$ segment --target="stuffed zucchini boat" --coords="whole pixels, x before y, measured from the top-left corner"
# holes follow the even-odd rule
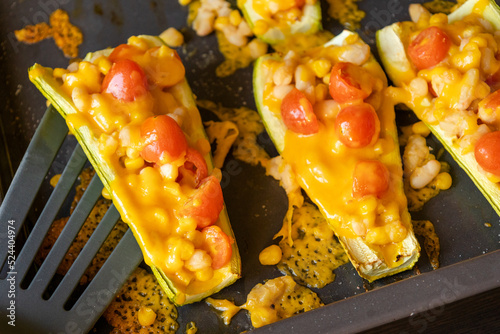
[[[276,44],[284,41],[292,35],[300,33],[303,34],[313,34],[322,29],[321,20],[321,8],[319,0],[238,0],[237,3],[254,34],[260,39],[269,44]]]
[[[471,178],[500,216],[500,89],[500,9],[494,1],[480,0],[469,0],[448,16],[441,13],[432,15],[420,5],[415,4],[410,6],[411,22],[396,23],[377,32],[377,47],[388,76],[398,88],[390,88],[390,93],[398,103],[403,103],[413,110],[418,117],[425,122],[457,162]]]
[[[118,47],[88,54],[83,61],[73,63],[66,69],[52,69],[36,64],[28,70],[30,79],[66,120],[68,127],[78,140],[105,186],[105,190],[112,199],[123,220],[129,224],[143,252],[145,261],[152,269],[160,284],[172,301],[179,305],[198,301],[231,284],[240,277],[240,258],[224,204],[222,191],[219,180],[220,171],[214,170],[210,153],[210,148],[193,95],[186,80],[184,67],[176,52],[165,45],[160,38],[151,36],[134,36]]]
[[[256,62],[254,72],[254,91],[257,107],[268,132],[281,156],[291,167],[300,185],[319,208],[345,249],[352,263],[362,277],[370,281],[412,268],[419,256],[420,247],[414,235],[403,188],[401,160],[393,105],[384,96],[387,80],[383,71],[370,52],[370,48],[354,33],[345,31],[323,46],[308,50],[301,55],[291,52],[283,56],[279,54],[265,55]]]

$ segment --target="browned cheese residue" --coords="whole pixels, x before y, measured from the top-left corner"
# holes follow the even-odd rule
[[[18,41],[30,44],[36,43],[42,40],[52,37],[59,49],[61,49],[67,58],[74,58],[78,56],[78,47],[83,41],[83,34],[79,28],[70,23],[68,14],[63,10],[59,9],[50,14],[50,26],[44,22],[33,25],[29,25],[19,30],[15,30],[15,35]]]
[[[227,300],[218,300],[211,298],[207,298],[206,302],[220,312],[225,324],[229,324],[232,318],[239,310],[244,309],[248,310],[252,324],[256,328],[284,319],[288,318],[300,313],[306,312],[319,307],[323,305],[317,294],[309,289],[298,284],[289,276],[283,276],[277,278],[268,280],[263,284],[257,284],[250,292],[247,297],[247,302],[239,307],[235,305]]]
[[[440,246],[440,242],[435,230],[434,225],[430,221],[424,220],[412,220],[413,225],[415,234],[422,236],[424,239],[424,248],[431,264],[434,270],[439,268],[439,260]]]
[[[355,30],[360,28],[360,21],[365,17],[366,13],[358,8],[357,2],[360,0],[326,0],[329,4],[328,14],[333,18],[340,22],[345,28],[351,30]]]
[[[175,333],[179,326],[177,322],[178,313],[176,307],[168,298],[163,290],[158,284],[154,275],[141,268],[137,268],[119,292],[113,301],[103,315],[109,324],[114,327],[112,334],[129,333],[138,333],[142,334],[157,333]]]

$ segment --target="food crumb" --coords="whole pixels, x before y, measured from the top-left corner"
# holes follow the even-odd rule
[[[487,227],[492,227],[491,223],[484,223],[484,226]]]
[[[83,34],[79,28],[70,23],[68,12],[58,9],[50,15],[50,25],[44,22],[33,25],[28,25],[22,29],[15,31],[15,35],[18,41],[28,44],[33,44],[48,38],[52,37],[59,49],[61,49],[67,58],[75,58],[78,54],[78,47],[83,41]]]

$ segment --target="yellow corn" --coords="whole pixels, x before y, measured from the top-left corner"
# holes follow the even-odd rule
[[[65,74],[69,72],[68,70],[61,68],[55,68],[53,71],[53,76],[56,78],[60,78]]]
[[[155,321],[157,316],[153,309],[144,306],[143,305],[138,312],[138,319],[139,323],[143,326],[148,326],[152,325]]]
[[[141,157],[133,158],[126,157],[124,163],[124,164],[126,168],[131,170],[135,170],[139,169],[144,166],[144,161]]]
[[[263,20],[258,20],[255,24],[253,28],[253,33],[258,36],[258,35],[262,35],[266,33],[268,31],[269,27],[267,23]]]
[[[325,84],[321,83],[317,85],[316,84],[315,90],[316,102],[322,101],[326,99],[328,92],[328,88]]]
[[[112,64],[110,60],[105,57],[99,57],[96,61],[96,63],[101,73],[102,73],[105,75],[108,73],[111,68]]]
[[[450,174],[445,172],[441,172],[443,173],[438,174],[436,178],[436,186],[437,188],[442,190],[446,190],[450,188],[452,184],[452,179]]]
[[[314,61],[312,65],[312,69],[317,77],[321,78],[330,73],[331,67],[332,66],[331,62],[327,59],[319,59]]]
[[[185,6],[186,6],[192,2],[192,0],[178,0],[180,5]]]
[[[216,30],[221,30],[226,26],[230,24],[230,22],[229,17],[217,17],[217,18],[215,21],[214,26]]]
[[[207,267],[195,272],[195,275],[197,280],[202,281],[202,282],[210,280],[213,276],[214,273],[212,268],[211,267]]]
[[[148,49],[149,48],[147,43],[144,39],[137,36],[133,36],[128,39],[127,44],[134,46],[144,51]]]
[[[168,46],[173,47],[177,47],[181,46],[184,42],[184,37],[181,32],[180,32],[176,29],[172,27],[171,27],[166,30],[160,34],[160,37]]]
[[[421,122],[414,123],[412,126],[412,130],[414,134],[418,134],[424,137],[426,137],[430,134],[430,130],[425,123],[420,121]]]
[[[433,15],[432,15],[429,21],[429,25],[432,26],[437,26],[444,25],[448,24],[448,17],[446,14],[442,13],[438,13]]]
[[[180,281],[180,283],[184,285],[185,286],[189,285],[189,284],[194,278],[195,276],[196,275],[191,272],[183,268],[180,269],[175,272],[175,273],[176,278]]]
[[[259,256],[259,260],[262,265],[275,265],[280,262],[280,261],[282,257],[282,253],[281,248],[277,245],[271,245],[260,252]]]
[[[329,73],[322,78],[323,82],[325,85],[329,85],[330,81],[330,73]]]
[[[234,10],[230,13],[229,18],[229,20],[232,25],[237,26],[242,22],[242,18],[240,13],[238,10]]]
[[[104,187],[101,193],[102,196],[106,199],[110,200],[112,199],[110,194],[107,188],[105,187]]]

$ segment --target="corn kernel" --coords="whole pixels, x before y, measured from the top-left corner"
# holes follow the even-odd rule
[[[441,190],[446,190],[450,188],[452,184],[452,179],[450,174],[445,172],[441,172],[443,173],[438,174],[435,181],[436,183],[436,187]]]
[[[166,229],[168,229],[168,223],[169,219],[168,214],[166,210],[162,208],[155,208],[153,214],[155,219],[155,223],[159,226],[161,230],[167,232]]]
[[[173,47],[178,47],[184,44],[184,37],[181,32],[180,32],[176,29],[172,27],[171,27],[166,30],[160,34],[160,37],[168,46]]]
[[[176,279],[177,278],[180,282],[180,283],[184,285],[185,286],[189,285],[190,282],[195,278],[195,274],[194,274],[187,270],[183,268],[180,269],[175,272]]]
[[[420,121],[421,122],[417,122],[412,125],[412,131],[414,134],[418,134],[424,137],[426,137],[430,134],[430,130],[424,122]]]
[[[61,174],[57,174],[53,176],[50,180],[50,185],[55,188],[61,176]]]
[[[206,281],[210,280],[213,276],[214,273],[212,268],[210,267],[208,267],[201,270],[197,271],[196,271],[195,275],[196,279],[203,282]]]
[[[144,159],[140,157],[134,158],[132,158],[126,157],[124,162],[125,166],[125,168],[132,170],[136,170],[144,166]]]
[[[234,10],[230,13],[229,18],[229,20],[232,25],[237,26],[242,22],[242,18],[240,13],[238,10]]]
[[[263,20],[258,20],[255,24],[253,28],[253,33],[258,36],[261,35],[265,34],[268,31],[269,27],[267,23]]]
[[[331,74],[329,73],[323,77],[322,80],[324,84],[329,85],[330,81],[330,76]]]
[[[192,1],[193,0],[178,0],[178,1],[180,5],[185,6],[189,5]]]
[[[282,253],[281,248],[277,245],[271,245],[260,252],[259,256],[259,260],[262,265],[275,265],[280,262],[280,261],[282,257]]]
[[[316,101],[317,102],[325,100],[328,94],[328,88],[325,84],[321,83],[317,85],[316,85],[315,89]]]
[[[141,50],[145,51],[150,48],[149,47],[147,43],[147,41],[140,37],[136,36],[133,36],[128,39],[127,44],[134,46],[140,49]]]
[[[226,26],[230,24],[229,17],[217,17],[217,19],[215,21],[214,26],[216,30],[221,30]]]
[[[446,14],[442,13],[439,13],[432,15],[429,21],[429,25],[432,26],[446,25],[448,22],[448,17]]]
[[[105,186],[102,190],[101,195],[106,199],[110,200],[112,199],[111,195],[106,187]]]
[[[332,66],[331,62],[327,59],[318,59],[313,62],[312,67],[312,68],[314,72],[317,77],[321,78],[330,73],[331,67]]]
[[[487,47],[488,43],[486,39],[482,37],[476,36],[469,40],[469,43],[474,43],[480,48],[482,48]]]
[[[476,87],[475,92],[474,91],[476,98],[482,99],[487,98],[485,97],[489,95],[491,89],[489,85],[487,83],[480,81]]]
[[[142,306],[144,307],[141,307],[137,314],[139,323],[143,326],[149,326],[153,324],[155,322],[157,315],[154,311],[154,310],[148,307]]]
[[[112,66],[112,64],[110,60],[104,57],[99,57],[96,62],[97,65],[101,73],[102,73],[105,75],[108,73]]]
[[[69,71],[65,69],[61,68],[55,68],[53,71],[53,76],[56,78],[62,78],[63,75],[67,73],[69,73]]]

